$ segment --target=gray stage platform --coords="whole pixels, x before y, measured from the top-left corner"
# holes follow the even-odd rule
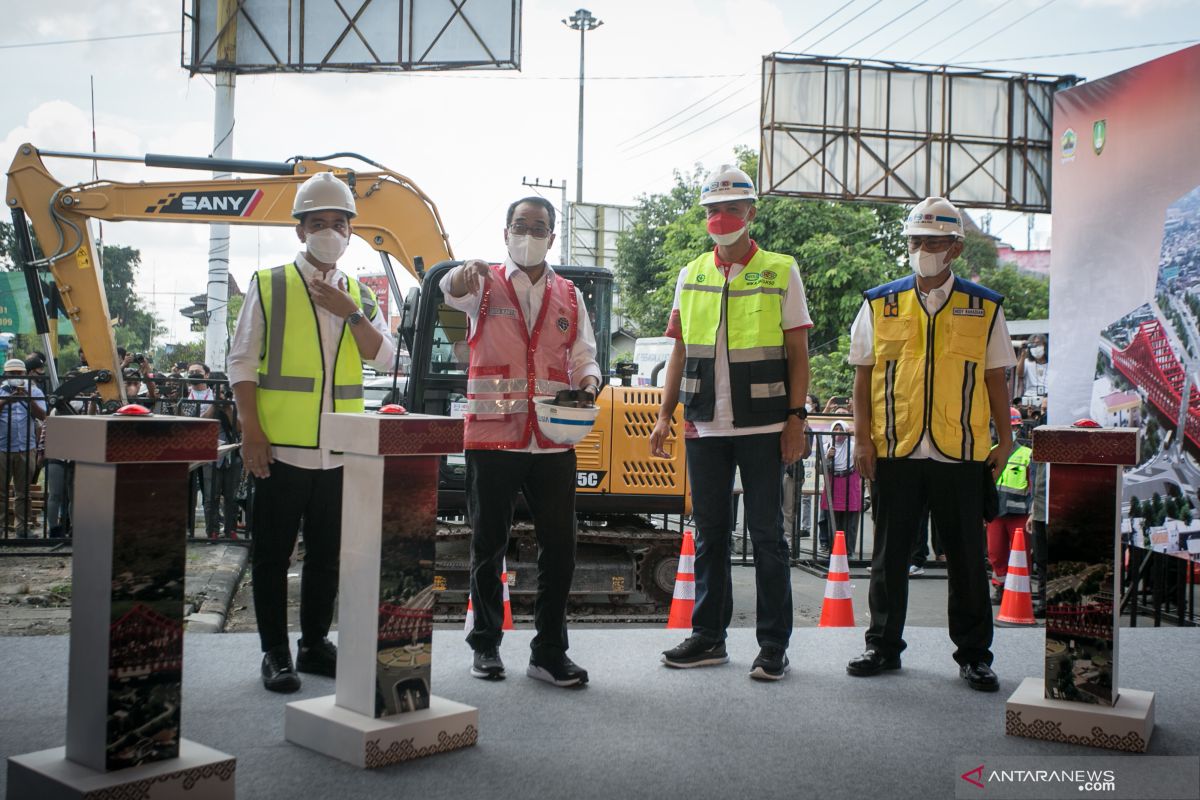
[[[595,798],[604,800],[739,797],[953,797],[957,775],[954,757],[1036,754],[1138,757],[1003,736],[1004,702],[1023,677],[1041,673],[1042,630],[996,630],[996,667],[1003,689],[991,695],[971,691],[958,677],[944,629],[910,628],[904,670],[871,679],[850,678],[843,664],[862,649],[862,629],[797,629],[791,647],[792,673],[778,685],[751,681],[746,674],[757,650],[752,629],[731,630],[729,666],[685,671],[668,670],[658,663],[658,652],[680,640],[679,631],[590,629],[572,631],[572,657],[591,671],[592,683],[583,690],[560,690],[524,676],[530,631],[510,632],[502,649],[511,677],[492,684],[468,676],[469,652],[458,631],[435,632],[434,693],[480,708],[480,736],[478,746],[377,771],[362,771],[285,742],[282,733],[285,700],[333,693],[333,681],[305,676],[303,692],[286,698],[264,692],[257,678],[259,656],[256,635],[190,635],[185,638],[184,736],[236,756],[238,797],[247,799],[358,798]],[[1121,630],[1121,685],[1156,692],[1157,725],[1149,752],[1156,755],[1200,754],[1200,697],[1194,677],[1200,642],[1198,629]],[[0,755],[9,756],[64,744],[67,638],[0,638]],[[0,773],[0,798],[7,778]]]

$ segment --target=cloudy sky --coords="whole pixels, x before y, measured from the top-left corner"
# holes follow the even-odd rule
[[[585,4],[605,25],[588,35],[584,200],[619,205],[670,187],[673,170],[729,161],[734,145],[758,146],[759,77],[762,55],[774,51],[972,64],[1012,70],[1099,78],[1200,41],[1200,3],[1195,0],[834,0],[830,2],[742,0],[590,0]],[[527,193],[522,178],[567,179],[574,199],[579,39],[559,21],[579,7],[570,0],[523,0],[522,71],[497,73],[239,76],[237,85],[234,157],[274,161],[335,151],[357,151],[412,179],[437,203],[457,257],[501,258],[503,213],[508,202]],[[65,0],[35,5],[17,0],[0,0],[0,72],[7,76],[0,111],[0,159],[6,164],[20,143],[30,141],[44,149],[91,149],[90,76],[95,82],[97,147],[102,153],[207,155],[212,145],[214,93],[209,77],[190,78],[180,66],[180,4],[174,0]],[[192,337],[177,309],[205,289],[208,233],[202,225],[106,224],[106,243],[136,246],[144,256],[138,291],[153,302],[174,341]],[[289,229],[233,230],[231,270],[242,285],[255,267],[286,262],[296,251]],[[1016,246],[1025,246],[1024,218],[997,212],[991,228]],[[165,180],[171,173],[103,164],[102,178]],[[90,163],[58,160],[49,167],[65,183],[90,177]],[[376,272],[379,258],[363,245],[351,249],[349,265]],[[1038,218],[1035,247],[1048,241],[1051,221]],[[465,10],[496,0],[467,0]]]

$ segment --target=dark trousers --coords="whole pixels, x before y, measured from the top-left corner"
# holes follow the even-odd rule
[[[731,563],[734,469],[741,472],[744,502],[744,518],[753,546],[756,588],[756,632],[759,645],[771,645],[787,648],[792,630],[793,616],[788,545],[784,537],[780,501],[783,469],[779,434],[703,437],[686,440],[688,476],[691,483],[696,540],[695,575],[696,599],[692,620],[693,633],[711,641],[724,641],[733,611]]]
[[[300,621],[302,638],[307,641],[319,641],[326,636],[331,626],[338,583],[343,469],[304,469],[276,461],[270,465],[270,476],[265,479],[255,478],[255,500],[253,510],[252,578],[255,612],[263,651],[287,643],[287,573],[302,520],[305,551],[301,576]]]
[[[238,515],[237,491],[242,471],[242,459],[235,453],[228,457],[224,466],[213,466],[210,486],[205,508],[206,532],[215,535],[221,531],[220,523],[223,509],[224,533],[228,536],[236,532]]]
[[[982,662],[990,664],[993,627],[985,560],[985,535],[982,514],[982,463],[947,463],[924,459],[882,459],[877,462],[877,504],[874,551],[869,592],[871,623],[866,633],[866,644],[887,656],[897,655],[907,647],[902,638],[907,609],[909,561],[924,509],[929,508],[947,558],[949,635],[957,648],[953,658],[959,663]]]
[[[568,648],[566,608],[574,571],[576,547],[575,487],[576,481],[574,450],[551,453],[530,453],[495,450],[466,450],[466,484],[468,515],[473,529],[470,589],[474,614],[474,627],[467,637],[468,644],[476,651],[498,647],[502,639],[503,610],[501,568],[520,491],[532,515],[538,547],[537,566],[537,592],[534,609],[536,634],[530,645],[535,654],[564,653]]]

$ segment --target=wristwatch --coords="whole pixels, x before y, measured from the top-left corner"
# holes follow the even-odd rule
[[[588,383],[582,387],[583,391],[587,391],[592,396],[593,400],[597,398],[600,392],[600,387],[598,384]]]
[[[346,323],[352,326],[357,325],[364,319],[364,314],[359,310],[357,309],[350,313],[345,319]]]
[[[787,414],[791,416],[795,416],[802,420],[808,419],[808,411],[806,407],[802,406],[787,409]]]

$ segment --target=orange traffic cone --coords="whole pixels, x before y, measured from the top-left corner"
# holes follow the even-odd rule
[[[506,558],[502,562],[502,569],[501,578],[503,590],[503,617],[502,630],[511,630],[515,629],[512,612],[509,585],[509,579],[506,562]]]
[[[844,531],[837,531],[831,556],[819,627],[855,627],[848,570],[848,561]]]
[[[1030,580],[1024,531],[1017,527],[1013,538],[1004,586],[1004,591],[997,621],[1017,625],[1037,625],[1033,615]]]
[[[694,572],[695,546],[692,531],[684,531],[672,601],[667,628],[692,629],[692,616],[695,604],[695,579]]]
[[[502,630],[514,630],[515,627],[512,614],[506,560],[502,560],[502,569],[501,578],[503,590],[503,617]],[[469,632],[473,630],[474,620],[473,600],[468,592],[468,604],[466,612],[464,631]]]

